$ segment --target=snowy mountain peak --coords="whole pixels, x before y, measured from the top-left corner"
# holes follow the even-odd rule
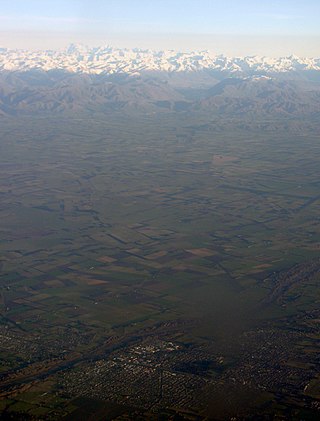
[[[159,51],[136,49],[125,49],[113,48],[107,45],[98,47],[89,47],[79,44],[71,44],[65,51],[40,51],[12,50],[0,47],[0,71],[26,71],[36,69],[46,71],[58,69],[75,73],[106,74],[122,73],[127,74],[137,74],[148,71],[159,72],[190,72],[211,70],[235,74],[265,74],[311,70],[320,71],[320,58],[302,58],[292,55],[288,57],[272,58],[261,56],[236,57],[232,58],[221,55],[215,55],[207,51],[179,52],[171,50]]]

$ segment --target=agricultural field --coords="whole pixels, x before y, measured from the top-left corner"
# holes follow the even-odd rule
[[[68,420],[89,419],[95,410],[95,419],[194,419],[223,419],[228,416],[249,417],[254,413],[265,417],[277,413],[280,419],[316,419],[320,411],[319,344],[320,225],[319,130],[317,121],[222,119],[200,112],[143,114],[112,112],[101,115],[73,115],[61,117],[1,117],[0,141],[0,313],[1,391],[0,409],[4,419],[64,419]]]

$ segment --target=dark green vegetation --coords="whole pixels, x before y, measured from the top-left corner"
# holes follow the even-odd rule
[[[4,419],[118,419],[220,419],[236,416],[240,419],[269,419],[276,414],[281,419],[314,419],[319,416],[320,386],[318,353],[320,281],[319,242],[320,189],[319,168],[320,157],[319,126],[316,120],[225,120],[203,113],[123,114],[115,112],[99,116],[2,118],[0,150],[1,310],[1,409]]]

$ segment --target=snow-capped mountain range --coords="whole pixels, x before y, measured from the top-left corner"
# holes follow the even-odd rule
[[[120,49],[107,46],[94,48],[71,44],[65,51],[44,50],[40,51],[16,50],[0,48],[0,71],[26,71],[38,69],[43,71],[60,70],[76,73],[99,74],[129,74],[136,75],[147,71],[158,72],[192,72],[206,70],[210,70],[236,74],[265,74],[306,71],[307,70],[320,71],[320,58],[301,58],[294,56],[275,58],[260,56],[252,56],[231,58],[221,55],[215,55],[207,51],[194,52],[159,51],[135,49]]]

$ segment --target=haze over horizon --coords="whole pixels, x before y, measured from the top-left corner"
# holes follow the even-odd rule
[[[27,2],[20,0],[9,1],[5,0],[1,4],[0,23],[0,46],[11,48],[36,49],[58,49],[65,48],[71,43],[80,43],[92,46],[108,44],[120,48],[146,48],[156,50],[172,49],[180,51],[207,50],[231,56],[252,55],[283,56],[296,55],[306,57],[319,57],[320,29],[319,21],[320,11],[320,3],[314,0],[302,1],[273,1],[264,4],[251,0],[240,1],[230,0],[224,2],[204,0],[194,1],[155,1],[151,3],[146,1],[112,0],[105,2],[98,0],[71,0],[67,2],[50,0],[43,2],[32,0]]]

